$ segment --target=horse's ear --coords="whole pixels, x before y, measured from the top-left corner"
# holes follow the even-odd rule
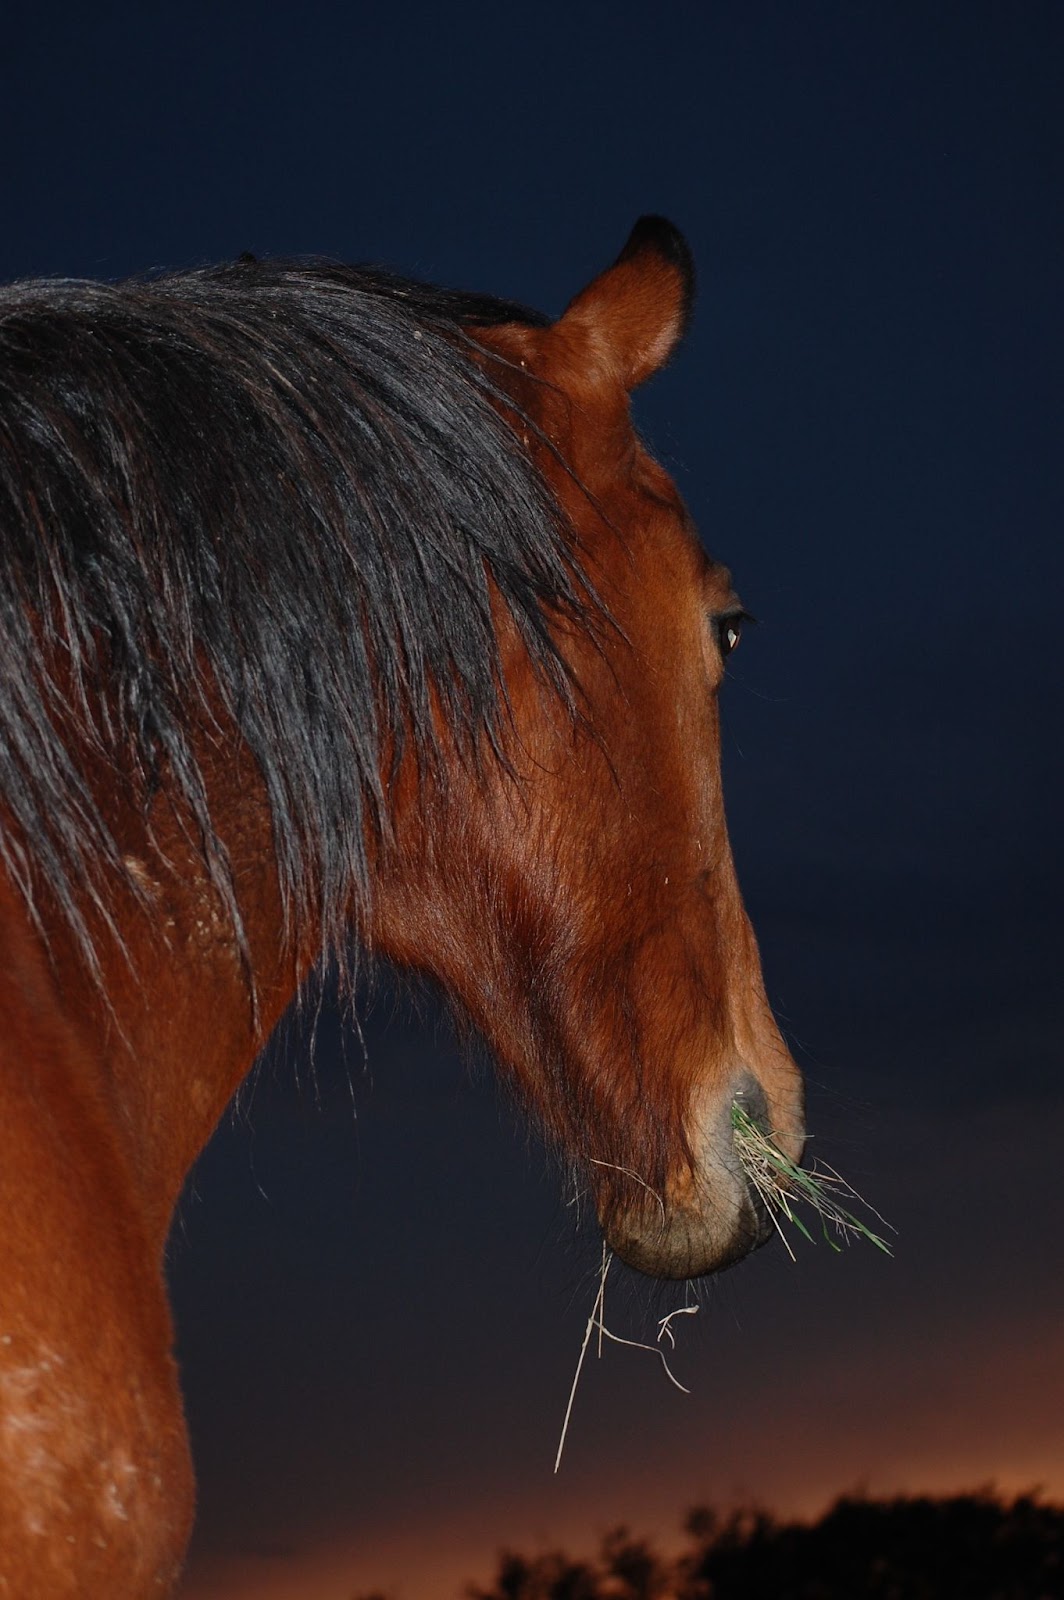
[[[616,262],[575,297],[557,326],[586,340],[593,360],[611,370],[629,390],[648,379],[668,361],[683,336],[690,317],[694,295],[694,270],[691,252],[681,232],[663,217],[645,216],[638,220]]]

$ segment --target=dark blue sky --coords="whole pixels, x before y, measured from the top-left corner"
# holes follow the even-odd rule
[[[899,1226],[897,1259],[769,1251],[713,1288],[677,1359],[694,1398],[669,1391],[651,1362],[617,1352],[584,1382],[562,1480],[548,1472],[598,1256],[560,1204],[560,1186],[483,1077],[472,1086],[432,1021],[369,1019],[369,1065],[327,1012],[313,1084],[300,1031],[205,1156],[173,1242],[173,1284],[203,1500],[190,1595],[240,1593],[237,1576],[209,1577],[222,1554],[245,1562],[254,1594],[297,1574],[319,1545],[338,1548],[335,1595],[372,1578],[426,1593],[476,1548],[628,1517],[651,1526],[700,1497],[745,1491],[808,1507],[862,1478],[879,1487],[1046,1481],[1064,1494],[1060,1336],[1061,944],[1061,309],[1063,12],[1058,4],[729,3],[339,6],[8,6],[0,62],[0,272],[106,276],[253,252],[321,252],[518,298],[552,312],[613,256],[640,212],[669,214],[690,236],[701,280],[696,319],[684,351],[637,405],[642,424],[761,624],[743,643],[724,693],[725,775],[733,839],[777,1010],[807,1072],[817,1145]],[[615,1314],[631,1330],[651,1319],[636,1287]]]

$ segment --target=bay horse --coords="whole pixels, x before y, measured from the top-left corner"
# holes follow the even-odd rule
[[[323,959],[351,975],[361,951],[429,976],[487,1040],[503,1071],[593,1196],[607,1245],[643,1273],[682,1278],[722,1268],[763,1241],[768,1224],[743,1176],[731,1133],[736,1101],[797,1160],[803,1141],[800,1080],[771,1015],[729,851],[720,788],[717,689],[745,617],[726,568],[704,556],[676,488],[633,431],[628,395],[669,360],[690,314],[694,275],[684,238],[662,218],[642,218],[618,258],[552,322],[512,304],[317,261],[235,263],[120,283],[33,280],[0,293],[0,1597],[137,1599],[173,1591],[191,1525],[193,1486],[162,1266],[168,1226],[186,1174],[281,1015]]]

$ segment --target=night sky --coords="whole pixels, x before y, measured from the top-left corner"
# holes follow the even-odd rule
[[[651,1356],[613,1348],[585,1373],[559,1478],[550,1469],[600,1258],[596,1236],[567,1210],[558,1171],[479,1066],[464,1064],[430,995],[414,1008],[386,983],[362,1012],[365,1049],[326,994],[312,1062],[309,1020],[297,1021],[247,1085],[191,1179],[169,1249],[179,1346],[201,1492],[187,1600],[344,1600],[373,1584],[428,1600],[487,1570],[497,1545],[590,1540],[613,1521],[667,1534],[691,1503],[756,1497],[782,1511],[816,1512],[841,1489],[1064,1488],[1061,907],[1061,290],[1064,10],[1058,3],[713,3],[485,5],[6,5],[0,39],[0,273],[102,276],[254,253],[319,252],[518,299],[552,313],[615,255],[639,213],[663,212],[688,234],[700,274],[695,323],[681,354],[636,402],[639,421],[761,625],[747,633],[722,694],[730,831],[774,1006],[809,1084],[810,1149],[839,1168],[897,1229],[896,1252],[774,1247],[700,1291],[701,1311],[678,1328],[677,1392]],[[684,1295],[614,1269],[606,1320],[640,1338]]]

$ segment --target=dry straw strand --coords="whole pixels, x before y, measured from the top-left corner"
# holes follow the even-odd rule
[[[619,1345],[650,1352],[658,1357],[670,1382],[684,1394],[691,1393],[676,1377],[671,1369],[661,1344],[666,1339],[671,1348],[675,1349],[675,1338],[671,1324],[674,1316],[695,1314],[699,1309],[697,1305],[680,1306],[659,1320],[657,1342],[652,1344],[626,1338],[613,1333],[604,1323],[604,1306],[606,1279],[613,1257],[604,1241],[597,1292],[585,1330],[569,1394],[554,1464],[554,1474],[559,1471],[575,1398],[592,1333],[597,1329],[598,1337],[598,1356],[601,1360],[604,1339]]]

